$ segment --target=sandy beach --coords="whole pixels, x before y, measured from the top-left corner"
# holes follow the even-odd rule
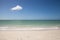
[[[60,30],[0,30],[0,40],[60,40]]]

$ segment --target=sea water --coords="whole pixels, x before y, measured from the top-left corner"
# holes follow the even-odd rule
[[[0,20],[0,27],[4,27],[8,26],[9,27],[14,27],[12,26],[17,27],[60,27],[60,20]]]

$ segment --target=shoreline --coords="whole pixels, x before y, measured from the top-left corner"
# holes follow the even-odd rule
[[[43,28],[39,27],[0,27],[0,30],[17,30],[18,31],[19,30],[24,31],[24,30],[28,31],[29,30],[33,31],[36,30],[34,31],[43,30],[60,30],[60,27],[47,27]]]

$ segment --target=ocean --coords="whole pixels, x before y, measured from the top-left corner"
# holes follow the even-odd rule
[[[0,20],[0,27],[7,27],[5,26],[10,27],[45,27],[43,28],[48,27],[60,27],[60,20]]]

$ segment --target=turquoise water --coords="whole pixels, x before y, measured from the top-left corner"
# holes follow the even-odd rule
[[[0,26],[6,26],[6,25],[10,26],[8,25],[13,26],[19,26],[20,27],[25,26],[26,27],[27,26],[32,27],[30,26],[39,27],[44,27],[42,26],[47,27],[57,26],[60,27],[60,20],[0,20]]]

